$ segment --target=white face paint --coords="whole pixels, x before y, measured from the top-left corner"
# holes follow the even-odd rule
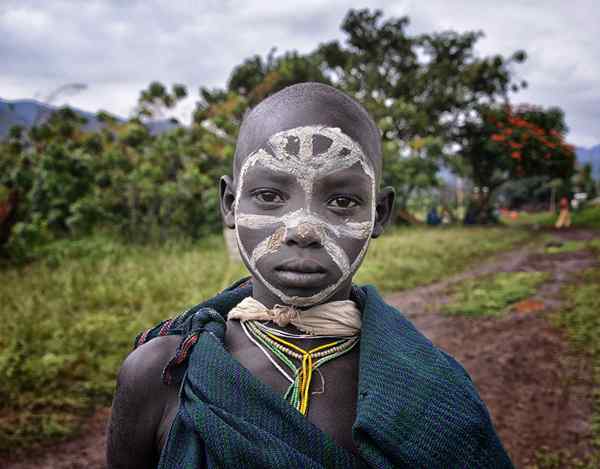
[[[376,177],[371,162],[364,154],[358,144],[338,128],[307,126],[275,133],[268,141],[271,152],[261,148],[246,158],[239,174],[234,208],[237,240],[240,252],[253,274],[274,294],[286,304],[301,306],[308,306],[323,302],[335,292],[358,268],[367,250],[374,225],[375,213]],[[296,229],[301,237],[302,229],[318,239],[326,252],[340,270],[341,276],[333,283],[323,286],[322,290],[310,296],[290,296],[267,281],[256,265],[262,257],[276,252],[280,249],[290,229]],[[338,171],[350,168],[358,163],[370,181],[371,202],[367,221],[353,221],[347,218],[337,225],[310,210],[315,183],[318,179]],[[248,170],[257,164],[274,171],[293,175],[304,192],[304,208],[290,211],[282,216],[275,216],[240,212],[240,200]],[[275,230],[248,253],[240,237],[239,227],[250,229],[263,229],[271,227]],[[338,242],[344,238],[351,238],[365,240],[356,258],[351,262],[348,255]],[[314,154],[313,143],[315,137],[323,137],[332,142],[323,153]]]

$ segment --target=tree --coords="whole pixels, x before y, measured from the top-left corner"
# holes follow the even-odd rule
[[[226,90],[216,89],[211,90],[202,86],[200,90],[200,100],[197,104],[197,108],[194,114],[194,122],[198,125],[208,128],[228,142],[235,142],[245,112],[270,95],[275,93],[288,86],[298,83],[309,81],[328,83],[327,79],[323,73],[316,58],[310,55],[304,56],[294,51],[285,53],[278,57],[274,56],[276,49],[272,49],[265,60],[258,56],[253,56],[234,68],[229,78]]]
[[[406,206],[415,186],[436,185],[436,174],[441,163],[453,169],[461,166],[457,150],[463,142],[460,126],[479,111],[480,105],[506,101],[508,90],[517,90],[526,86],[525,82],[515,82],[512,77],[512,65],[525,61],[525,52],[517,51],[509,59],[502,56],[478,57],[474,49],[477,41],[484,35],[480,32],[459,33],[451,31],[429,34],[411,35],[406,31],[410,21],[407,17],[384,19],[381,11],[365,10],[350,10],[342,24],[342,30],[347,34],[344,43],[334,41],[321,45],[315,54],[322,59],[325,74],[339,87],[360,100],[374,117],[382,132],[386,170],[397,174],[391,178],[399,195],[397,204],[401,209]]]
[[[477,198],[474,217],[479,221],[485,222],[492,197],[495,191],[510,180],[529,178],[533,176],[545,176],[550,179],[569,180],[573,173],[575,160],[574,148],[565,142],[566,127],[562,111],[557,108],[544,109],[540,107],[524,105],[514,108],[508,105],[500,106],[481,106],[478,110],[478,118],[466,122],[461,129],[462,134],[461,157],[466,161],[469,174],[480,194]]]
[[[587,163],[577,168],[577,172],[574,181],[577,190],[581,192],[585,192],[587,195],[587,199],[594,199],[597,195],[596,182],[594,181],[592,173],[593,173],[591,163]]]
[[[435,136],[449,142],[454,140],[457,123],[479,104],[504,100],[509,89],[517,90],[526,84],[512,81],[511,65],[525,60],[525,53],[520,50],[507,59],[499,55],[479,58],[474,49],[476,42],[484,35],[480,32],[459,33],[451,31],[410,36],[407,31],[409,21],[407,17],[384,19],[381,10],[366,10],[350,10],[342,24],[342,29],[346,34],[345,44],[335,41],[321,45],[317,51],[326,68],[325,72],[337,86],[361,100],[378,122],[385,120],[393,123],[383,134],[383,139],[408,141],[416,137]]]
[[[163,118],[166,111],[175,107],[176,104],[187,96],[187,90],[185,86],[181,84],[173,84],[170,92],[161,82],[154,81],[150,83],[147,89],[142,91],[138,100],[138,105],[136,111],[136,117],[143,121],[144,120],[155,118]]]

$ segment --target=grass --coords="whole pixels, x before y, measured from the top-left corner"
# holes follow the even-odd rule
[[[523,212],[519,212],[516,220],[509,217],[503,217],[503,222],[511,226],[524,226],[535,225],[547,227],[553,227],[559,215],[546,211],[533,213]],[[584,228],[593,228],[600,229],[600,206],[596,205],[588,205],[582,209],[571,213],[572,219],[571,227]]]
[[[564,328],[567,332],[568,337],[575,348],[591,357],[592,361],[594,380],[597,386],[600,385],[600,294],[600,268],[595,268],[584,272],[581,279],[578,279],[577,283],[566,288],[565,293],[567,306],[553,317],[555,324]],[[600,391],[597,390],[595,394],[594,412],[592,418],[592,429],[594,437],[593,443],[596,450],[595,459],[597,465],[593,467],[600,467]]]
[[[588,242],[584,241],[568,240],[566,241],[560,241],[560,246],[549,246],[545,247],[544,252],[548,254],[555,254],[579,251],[588,248]]]
[[[600,298],[598,294],[600,283],[600,268],[587,270],[576,283],[567,287],[564,292],[567,306],[555,314],[552,319],[555,324],[565,330],[570,341],[577,350],[591,358],[593,369],[593,377],[596,388],[594,395],[594,405],[592,418],[593,452],[582,458],[576,456],[565,450],[553,451],[542,449],[538,451],[535,464],[528,467],[528,469],[560,469],[564,468],[593,469],[600,467],[600,392],[597,388],[600,384]]]
[[[553,451],[545,447],[536,450],[535,463],[527,466],[525,469],[598,469],[600,462],[600,460],[593,455],[588,457],[580,458],[572,454],[570,451],[563,449],[557,451]]]
[[[61,244],[43,261],[23,267],[5,270],[0,273],[0,319],[4,327],[0,339],[0,451],[17,446],[30,446],[34,441],[65,436],[74,431],[82,415],[98,403],[108,404],[112,395],[116,371],[139,331],[213,294],[234,279],[243,275],[244,269],[240,266],[229,266],[221,239],[211,238],[197,245],[176,243],[159,248],[126,246],[112,241],[94,239],[79,241],[66,251]]]
[[[98,237],[49,245],[41,260],[25,266],[0,269],[0,319],[3,329],[0,339],[0,451],[65,437],[76,431],[83,417],[96,406],[109,403],[113,393],[116,372],[138,332],[212,295],[246,273],[244,268],[227,260],[223,240],[219,237],[212,237],[196,244],[181,242],[158,247],[125,245],[109,238]],[[374,284],[384,291],[404,289],[431,282],[460,271],[482,258],[526,239],[526,233],[519,230],[496,228],[410,229],[394,231],[374,241],[357,281]]]
[[[548,211],[536,212],[526,212],[522,211],[517,213],[517,217],[513,219],[509,217],[503,217],[502,222],[513,227],[534,225],[543,226],[554,226],[558,215]]]
[[[591,206],[591,205],[584,208],[583,210],[573,213],[572,217],[572,221],[574,226],[582,227],[595,228],[600,229],[600,205]]]
[[[537,287],[547,278],[546,274],[539,272],[514,272],[512,273],[500,273],[475,279],[470,279],[460,284],[455,290],[449,303],[443,306],[443,312],[450,315],[481,316],[500,316],[506,311],[507,307],[534,294]]]
[[[600,297],[598,293],[600,286],[600,268],[594,268],[586,271],[573,283],[562,290],[566,306],[554,314],[551,319],[555,325],[566,331],[568,339],[575,349],[591,358],[595,388],[592,421],[593,449],[592,453],[583,458],[578,458],[567,451],[554,452],[542,449],[538,451],[536,464],[529,469],[549,469],[568,468],[591,469],[600,467],[600,317]],[[594,251],[597,257],[600,253],[600,240],[593,240],[588,242],[586,246]]]
[[[364,264],[355,279],[357,283],[373,283],[384,292],[398,291],[430,283],[461,271],[494,253],[508,249],[518,243],[525,241],[530,236],[526,231],[497,227],[492,228],[472,227],[445,227],[436,229],[412,228],[398,230],[373,241]]]

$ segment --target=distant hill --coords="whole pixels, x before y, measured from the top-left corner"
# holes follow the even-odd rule
[[[592,166],[592,173],[595,179],[600,179],[600,144],[589,148],[576,147],[576,152],[578,163],[582,164],[590,163]]]
[[[4,100],[0,98],[0,139],[6,137],[10,128],[15,125],[19,125],[29,129],[36,122],[43,122],[57,107],[45,104],[35,100],[13,100],[15,101]],[[84,129],[90,131],[96,131],[100,129],[103,124],[97,120],[96,114],[86,111],[71,107],[77,114],[86,119],[86,123]],[[167,119],[163,120],[150,121],[147,125],[152,134],[162,133],[171,129],[179,125]],[[125,118],[115,117],[119,121],[124,122]]]

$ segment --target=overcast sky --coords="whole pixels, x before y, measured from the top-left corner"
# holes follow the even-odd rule
[[[459,31],[483,30],[486,35],[477,48],[481,54],[510,53],[523,48],[529,56],[526,63],[516,68],[517,77],[529,81],[529,88],[513,97],[513,102],[525,102],[547,106],[558,105],[565,111],[570,142],[582,146],[600,144],[600,4],[593,0],[547,1],[511,0],[447,1],[443,0],[350,2],[339,0],[303,0],[299,2],[248,0],[153,1],[147,0],[77,1],[33,0],[0,0],[0,97],[5,99],[46,98],[59,86],[70,83],[85,83],[88,89],[57,97],[55,104],[68,104],[91,111],[104,109],[125,117],[130,114],[141,89],[154,79],[169,84],[177,82],[186,84],[195,99],[199,85],[224,87],[232,67],[253,54],[265,55],[275,45],[279,51],[296,50],[309,53],[321,42],[344,38],[338,28],[348,8],[382,8],[386,16],[410,16],[412,34],[450,29]],[[194,100],[188,100],[178,111],[179,116],[189,115]]]

